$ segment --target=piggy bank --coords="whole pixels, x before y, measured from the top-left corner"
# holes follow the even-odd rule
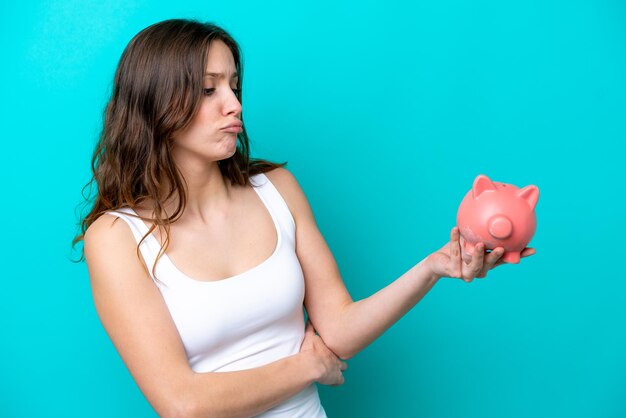
[[[532,184],[520,189],[514,185],[491,181],[486,175],[479,175],[475,179],[471,190],[466,194],[459,207],[457,215],[457,224],[461,236],[460,241],[464,251],[471,256],[474,250],[474,245],[480,242],[485,243],[485,249],[493,250],[497,247],[504,247],[504,252],[501,258],[504,262],[517,264],[520,260],[520,254],[530,241],[536,231],[536,218],[534,209],[538,200],[539,194],[538,188]]]

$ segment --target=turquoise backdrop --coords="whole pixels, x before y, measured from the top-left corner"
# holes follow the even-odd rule
[[[382,288],[446,242],[460,202],[478,173],[521,187],[533,183],[541,189],[537,208],[538,230],[530,244],[538,253],[516,265],[506,265],[471,283],[443,278],[409,314],[349,362],[345,386],[319,388],[329,417],[511,418],[524,417],[626,417],[626,259],[623,247],[626,219],[626,3],[616,0],[497,0],[232,2],[111,0],[106,2],[60,1],[1,2],[0,37],[3,41],[0,96],[2,200],[6,234],[2,244],[2,302],[0,306],[0,417],[155,417],[100,324],[94,308],[85,263],[71,263],[81,253],[70,248],[78,220],[81,189],[90,178],[90,161],[116,64],[127,42],[140,30],[157,21],[177,17],[196,18],[222,25],[240,42],[245,60],[243,108],[254,156],[287,162],[310,200],[320,228],[336,258],[344,280],[354,299],[362,299]]]

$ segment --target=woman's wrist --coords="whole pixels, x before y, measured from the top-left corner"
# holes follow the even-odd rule
[[[313,350],[308,350],[300,352],[293,357],[298,363],[302,368],[303,374],[306,378],[308,383],[311,384],[315,383],[321,378],[321,374],[320,370],[319,363],[315,357],[315,354]]]
[[[419,269],[422,270],[424,275],[425,274],[428,278],[428,280],[435,282],[437,282],[440,278],[444,277],[434,272],[429,262],[429,257],[427,257],[423,259],[415,266]]]

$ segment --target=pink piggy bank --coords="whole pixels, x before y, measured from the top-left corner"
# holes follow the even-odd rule
[[[457,223],[461,237],[460,241],[464,251],[471,256],[474,250],[474,245],[479,242],[483,242],[486,249],[492,250],[498,247],[503,247],[505,251],[501,258],[504,262],[517,264],[520,260],[520,253],[525,248],[532,238],[536,229],[536,218],[534,210],[539,196],[539,191],[536,186],[530,185],[520,189],[514,185],[496,182],[492,182],[486,175],[479,175],[475,179],[471,190],[466,194],[459,207],[457,215]]]

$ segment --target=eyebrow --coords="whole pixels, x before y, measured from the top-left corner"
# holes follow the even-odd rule
[[[224,73],[206,73],[204,74],[205,78],[207,76],[219,78],[224,78]],[[231,80],[234,79],[238,78],[238,74],[236,71],[232,74],[231,79]]]

